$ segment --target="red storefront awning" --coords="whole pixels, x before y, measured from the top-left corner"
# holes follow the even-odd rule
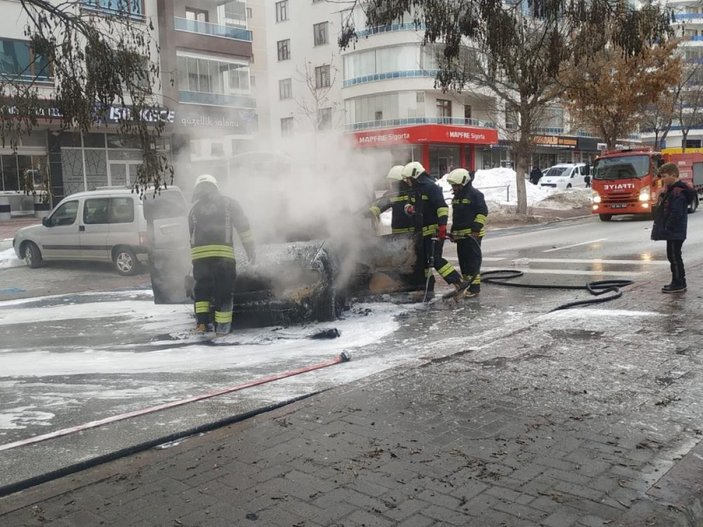
[[[406,144],[445,144],[449,143],[462,144],[479,144],[483,145],[498,144],[498,133],[496,129],[462,126],[432,124],[356,132],[352,134],[355,146],[362,147],[388,146]]]

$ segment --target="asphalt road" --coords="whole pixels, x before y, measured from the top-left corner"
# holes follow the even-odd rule
[[[322,326],[292,329],[270,328],[243,332],[232,337],[231,346],[211,347],[199,342],[178,339],[192,324],[188,305],[155,309],[146,289],[149,277],[119,278],[108,267],[59,265],[32,270],[21,267],[0,270],[0,281],[22,291],[4,294],[16,297],[0,302],[0,356],[5,367],[0,372],[0,447],[35,436],[223,388],[334,358],[343,350],[352,350],[352,361],[253,388],[27,446],[6,449],[0,457],[0,487],[137,445],[354,380],[393,366],[413,366],[430,356],[453,353],[526,325],[564,302],[589,297],[585,291],[520,289],[485,284],[481,297],[458,304],[438,303],[428,309],[421,306],[363,306],[348,313],[336,326],[343,332],[339,340],[319,343],[302,338]],[[593,217],[548,225],[517,228],[491,233],[484,241],[484,270],[513,268],[524,271],[523,283],[581,285],[589,281],[611,278],[648,279],[659,275],[663,285],[669,278],[664,243],[649,241],[650,222],[626,219],[603,223]],[[690,216],[689,239],[683,248],[686,263],[703,259],[698,226],[703,222],[701,213]],[[445,254],[454,260],[454,250],[450,245]],[[22,297],[43,295],[31,301]]]

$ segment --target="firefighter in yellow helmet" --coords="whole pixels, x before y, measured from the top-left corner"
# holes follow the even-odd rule
[[[411,198],[415,202],[405,205],[406,214],[410,216],[420,215],[422,228],[424,261],[428,263],[425,269],[426,277],[428,284],[432,274],[430,262],[445,281],[455,287],[457,293],[462,292],[469,284],[464,282],[458,271],[442,256],[443,244],[447,236],[447,223],[449,209],[444,199],[442,190],[419,162],[412,162],[405,165],[402,172],[403,179],[413,188],[414,193]]]
[[[407,233],[414,232],[415,228],[415,221],[413,217],[409,216],[405,213],[405,205],[410,202],[410,186],[403,181],[402,174],[403,165],[395,165],[389,171],[386,178],[388,183],[388,190],[381,197],[374,201],[369,209],[369,211],[374,218],[378,219],[381,213],[391,208],[392,212],[391,229],[391,233]]]
[[[480,269],[482,257],[481,248],[481,242],[486,232],[485,226],[487,219],[488,211],[483,194],[472,186],[474,173],[462,168],[458,168],[450,172],[447,177],[447,181],[451,184],[454,195],[452,201],[452,228],[450,234],[450,238],[457,243],[457,252],[463,280],[472,282],[464,294],[469,298],[480,294]]]
[[[207,173],[197,178],[193,194],[193,202],[189,215],[189,224],[194,283],[195,311],[197,323],[196,332],[204,333],[212,330],[211,307],[214,308],[214,329],[218,337],[230,333],[232,320],[234,284],[236,273],[236,265],[233,244],[233,230],[236,229],[250,262],[255,263],[255,249],[248,221],[239,203],[232,199],[221,194],[216,179]]]

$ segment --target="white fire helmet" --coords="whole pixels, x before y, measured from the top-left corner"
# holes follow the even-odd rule
[[[215,177],[209,174],[202,174],[196,179],[195,183],[195,187],[196,187],[202,183],[209,183],[213,185],[217,188],[219,188],[217,181]]]
[[[416,161],[414,161],[407,164],[403,167],[402,174],[403,179],[417,179],[421,174],[425,172],[425,169],[422,164]]]
[[[402,170],[403,172],[403,165],[394,165],[389,171],[387,175],[387,180],[399,181],[403,180]]]
[[[449,173],[447,177],[447,181],[452,185],[457,185],[464,186],[471,181],[471,174],[466,169],[462,168],[458,168],[453,170]]]

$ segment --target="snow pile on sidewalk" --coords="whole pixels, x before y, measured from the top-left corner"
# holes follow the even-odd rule
[[[13,248],[8,249],[0,251],[0,269],[8,268],[13,267],[17,267],[25,265],[24,261],[17,258]]]
[[[502,212],[511,212],[517,203],[516,174],[514,170],[505,168],[498,168],[486,170],[477,170],[473,186],[483,193],[489,210],[489,214],[494,214]],[[559,190],[552,188],[542,188],[526,181],[527,206],[560,210],[582,207],[590,203],[591,189],[575,189]],[[451,202],[452,194],[451,187],[444,176],[437,182],[442,187],[446,200]]]

